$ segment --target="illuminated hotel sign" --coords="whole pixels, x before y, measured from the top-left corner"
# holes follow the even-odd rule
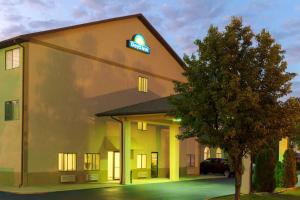
[[[132,38],[132,40],[127,40],[127,47],[130,48],[143,52],[143,53],[150,54],[150,47],[148,47],[146,42],[144,38],[141,34],[135,34]]]

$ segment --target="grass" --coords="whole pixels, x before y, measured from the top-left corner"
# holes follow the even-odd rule
[[[241,195],[241,200],[299,200],[300,198],[300,188],[295,188],[297,189],[292,189],[282,193],[278,194],[261,194],[245,195]],[[232,200],[235,198],[231,195],[228,196],[220,197],[219,197],[211,199],[212,200]]]

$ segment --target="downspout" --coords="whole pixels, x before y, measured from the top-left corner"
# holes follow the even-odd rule
[[[123,182],[123,162],[124,158],[123,149],[123,137],[124,139],[123,135],[124,137],[123,125],[123,121],[113,116],[110,116],[112,119],[120,123],[121,125],[121,163],[120,163],[122,168],[121,169],[120,184],[124,183]]]
[[[16,44],[22,48],[22,84],[22,116],[21,133],[21,160],[20,179],[19,188],[23,186],[24,184],[24,177],[23,179],[24,173],[24,133],[25,121],[24,123],[25,117],[25,105],[24,101],[25,79],[25,47],[21,44],[16,41],[15,42]]]

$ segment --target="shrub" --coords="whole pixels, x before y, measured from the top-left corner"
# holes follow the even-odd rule
[[[287,149],[285,153],[284,152],[283,170],[283,186],[287,188],[292,187],[294,187],[298,181],[297,175],[296,164],[296,156],[295,152],[291,149]]]
[[[275,171],[276,187],[283,187],[283,163],[279,161],[278,161],[276,165]]]
[[[257,155],[256,162],[254,182],[255,190],[259,192],[273,192],[276,186],[275,173],[275,165],[276,167],[275,156],[274,151],[269,148],[262,151]]]

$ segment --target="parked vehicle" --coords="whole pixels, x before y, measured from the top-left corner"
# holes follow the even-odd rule
[[[234,172],[230,170],[229,164],[227,159],[219,158],[210,158],[205,160],[200,163],[200,173],[203,174],[213,173],[214,174],[222,174],[227,177],[232,177],[234,176]]]

